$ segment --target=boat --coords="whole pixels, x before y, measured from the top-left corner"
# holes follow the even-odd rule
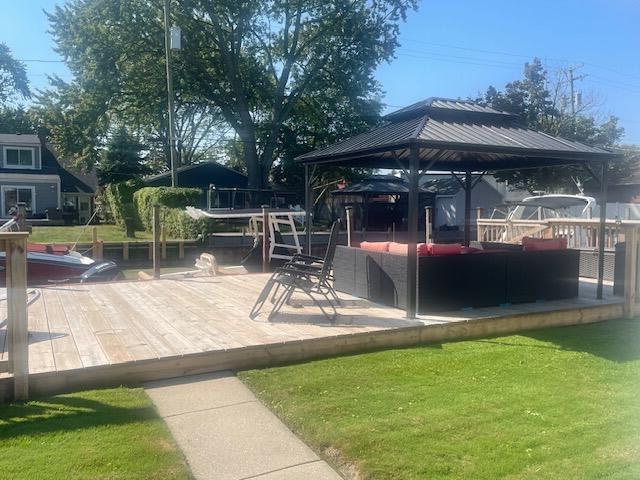
[[[592,197],[581,195],[557,194],[545,194],[547,195],[530,196],[516,202],[511,202],[495,208],[492,214],[491,218],[504,218],[508,221],[535,220],[541,221],[552,218],[588,218],[596,206],[596,200]]]
[[[98,262],[93,259],[78,252],[71,250],[65,245],[45,244],[28,242],[27,247],[27,284],[33,286],[54,283],[77,283],[110,281],[122,278],[122,273],[116,263],[111,261],[102,261]],[[5,252],[0,252],[0,285],[5,286],[6,256]],[[18,231],[18,225],[15,219],[11,219],[0,227],[0,231]]]

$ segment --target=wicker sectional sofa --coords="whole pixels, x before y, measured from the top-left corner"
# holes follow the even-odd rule
[[[428,255],[418,257],[418,313],[425,313],[475,307],[480,307],[578,297],[579,279],[579,251],[567,249],[559,250],[533,251],[491,249],[470,253],[451,255]],[[335,289],[359,297],[404,309],[406,308],[406,256],[383,252],[370,251],[354,247],[338,246],[335,253],[334,264]]]

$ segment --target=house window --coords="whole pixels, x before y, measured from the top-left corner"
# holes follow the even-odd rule
[[[33,213],[35,209],[35,187],[30,186],[24,187],[2,186],[1,190],[2,200],[2,209],[3,217],[9,217],[11,209],[16,206],[18,202],[24,202],[27,212]]]
[[[25,148],[7,147],[5,150],[5,167],[12,168],[34,168],[34,149],[30,148]]]

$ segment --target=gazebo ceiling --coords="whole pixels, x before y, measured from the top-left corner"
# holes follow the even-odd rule
[[[432,168],[440,170],[469,170],[486,171],[572,164],[613,159],[619,157],[614,152],[553,136],[523,127],[516,116],[472,102],[437,98],[430,98],[399,110],[384,117],[386,124],[328,147],[299,156],[296,161],[307,164],[327,163],[355,167],[386,168],[397,168],[398,164],[407,165],[412,145],[418,149],[421,164],[430,164],[435,160]]]

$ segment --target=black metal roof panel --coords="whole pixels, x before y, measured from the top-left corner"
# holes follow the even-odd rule
[[[219,188],[246,188],[248,184],[248,180],[247,176],[230,168],[213,161],[209,161],[177,168],[178,184],[182,187],[192,187],[207,190],[210,184],[212,184]],[[145,184],[152,186],[171,186],[171,172],[165,172],[160,174],[147,177],[144,180]]]
[[[516,118],[513,114],[495,109],[491,107],[479,104],[475,102],[437,97],[431,97],[390,113],[384,116],[385,120],[392,121],[409,117],[430,114],[434,116],[447,115],[453,115],[457,116],[461,115],[474,116],[479,114],[484,116],[491,115],[496,115],[502,117],[509,117]]]
[[[617,157],[613,152],[553,136],[524,127],[519,124],[517,117],[475,103],[443,99],[430,99],[408,107],[386,117],[387,122],[381,126],[333,145],[297,157],[298,161],[309,163],[333,163],[342,162],[346,165],[380,168],[396,168],[397,160],[408,157],[407,149],[412,145],[419,146],[421,161],[428,161],[437,157],[437,165],[447,169],[464,168],[492,169],[521,168],[527,166],[557,165]]]

